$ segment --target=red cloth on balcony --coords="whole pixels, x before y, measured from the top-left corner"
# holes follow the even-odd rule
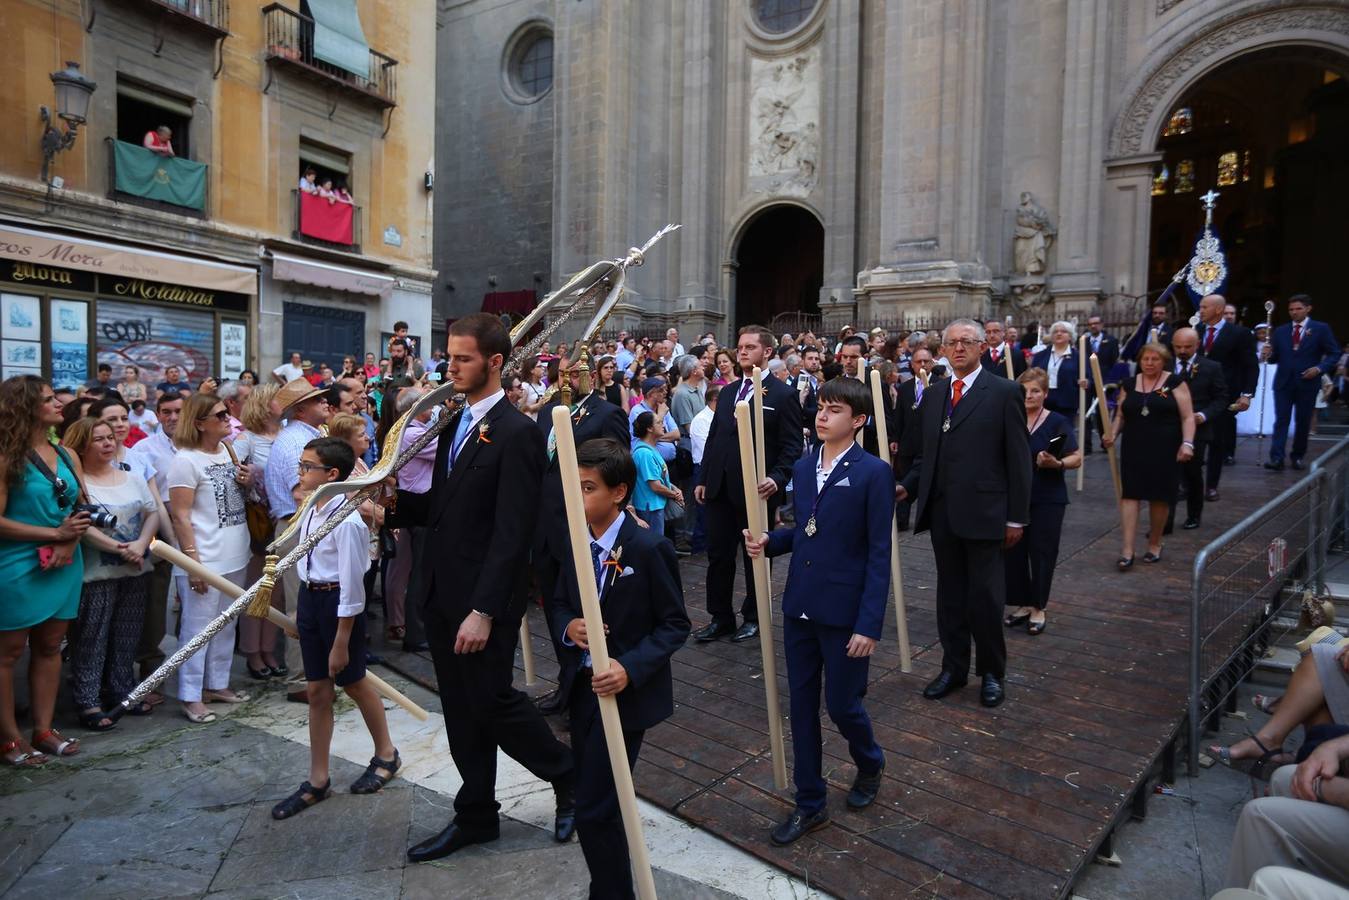
[[[354,206],[341,202],[332,202],[327,198],[312,194],[301,192],[299,196],[300,204],[300,217],[299,232],[304,235],[329,242],[349,245],[354,244],[353,233],[353,222]]]
[[[489,292],[484,295],[481,311],[494,314],[511,313],[523,316],[529,313],[536,304],[537,296],[534,290],[521,290],[519,291]]]

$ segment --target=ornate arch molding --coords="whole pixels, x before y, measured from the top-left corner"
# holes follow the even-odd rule
[[[1112,126],[1108,158],[1129,157],[1152,151],[1163,120],[1183,91],[1203,76],[1227,61],[1255,50],[1292,45],[1309,46],[1337,51],[1349,64],[1349,4],[1268,7],[1260,9],[1246,9],[1207,20],[1157,54],[1163,59],[1131,82],[1124,95],[1129,98]]]
[[[814,205],[801,198],[770,196],[759,200],[740,213],[735,220],[730,230],[731,237],[728,254],[726,258],[727,263],[734,264],[738,259],[740,244],[752,226],[765,214],[779,207],[789,206],[803,210],[815,218],[823,230],[825,219],[820,210]]]

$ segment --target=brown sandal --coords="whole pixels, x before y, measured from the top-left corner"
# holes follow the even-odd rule
[[[32,746],[50,756],[65,757],[76,755],[79,751],[79,740],[66,738],[54,729],[48,729],[42,732],[34,732]]]

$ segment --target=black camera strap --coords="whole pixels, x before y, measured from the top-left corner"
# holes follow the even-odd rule
[[[60,492],[60,487],[64,482],[54,473],[41,456],[35,449],[30,449],[27,455],[28,459],[45,479],[49,481],[55,491]],[[81,484],[74,465],[63,447],[56,445],[52,445],[54,450],[69,470],[75,483],[76,493],[71,502],[82,498],[88,501],[82,484]]]

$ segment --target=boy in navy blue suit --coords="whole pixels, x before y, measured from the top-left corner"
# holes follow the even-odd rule
[[[575,762],[576,827],[591,876],[590,897],[633,898],[630,860],[598,705],[598,696],[617,696],[629,766],[634,768],[645,731],[673,713],[672,654],[684,644],[690,632],[675,551],[660,532],[642,527],[623,511],[631,499],[637,471],[627,446],[607,437],[584,442],[578,449],[577,458],[594,570],[581,575],[596,579],[612,666],[602,674],[592,673],[586,629],[573,565],[569,556],[548,619],[557,629],[562,651],[559,696],[569,699],[571,740]]]
[[[894,476],[890,467],[855,444],[854,436],[871,411],[871,396],[864,383],[848,378],[835,378],[820,387],[815,425],[821,444],[796,462],[793,472],[796,524],[756,538],[745,530],[746,549],[752,558],[792,553],[783,601],[784,646],[789,680],[796,809],[769,834],[774,844],[787,845],[828,823],[819,712],[822,673],[827,710],[847,742],[858,772],[846,802],[851,809],[867,808],[878,794],[885,761],[863,704],[870,657],[881,634],[890,584],[889,564],[895,499]]]

